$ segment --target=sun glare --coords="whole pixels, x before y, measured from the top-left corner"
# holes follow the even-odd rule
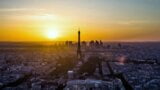
[[[49,39],[55,39],[59,37],[59,34],[58,29],[48,29],[46,32],[46,37]]]

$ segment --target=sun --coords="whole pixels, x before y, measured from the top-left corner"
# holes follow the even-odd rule
[[[47,31],[46,29],[46,34],[45,34],[48,39],[55,39],[59,37],[60,36],[58,30],[59,29],[48,29]]]

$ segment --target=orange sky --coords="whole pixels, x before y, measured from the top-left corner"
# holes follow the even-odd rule
[[[39,0],[33,0],[35,1],[27,0],[11,0],[13,1],[6,0],[2,0],[0,3],[0,41],[47,41],[54,40],[58,41],[71,40],[76,40],[78,27],[81,27],[82,37],[83,40],[91,40],[95,39],[99,40],[112,41],[116,40],[121,41],[144,41],[160,40],[160,21],[159,23],[160,10],[159,12],[160,7],[158,3],[160,3],[158,0],[140,0],[142,1],[136,0],[133,1],[129,0],[122,0],[123,2],[116,0],[113,1],[109,0],[78,0],[77,1],[71,0],[65,1],[67,0],[45,0],[47,1]],[[56,38],[47,38],[49,37],[47,33],[54,33],[54,32],[59,34]]]

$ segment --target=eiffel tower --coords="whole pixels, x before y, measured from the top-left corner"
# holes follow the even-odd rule
[[[78,40],[77,51],[77,55],[78,59],[81,59],[81,35],[80,37],[81,33],[79,28],[78,33]]]

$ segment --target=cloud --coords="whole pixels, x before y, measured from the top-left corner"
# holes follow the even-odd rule
[[[144,20],[129,20],[127,21],[117,21],[117,24],[124,25],[129,25],[142,24],[150,23],[150,21]]]
[[[0,12],[12,12],[23,11],[21,12],[26,11],[45,11],[45,9],[41,9],[33,8],[2,8],[1,7]]]

